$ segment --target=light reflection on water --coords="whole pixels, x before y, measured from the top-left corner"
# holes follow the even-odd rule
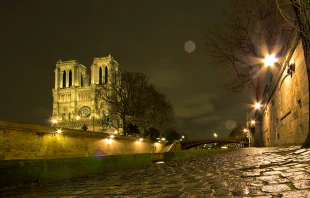
[[[156,161],[158,162],[154,162],[154,164],[163,164],[165,162],[163,161]]]

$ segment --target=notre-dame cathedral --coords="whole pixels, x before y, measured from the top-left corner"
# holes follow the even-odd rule
[[[117,78],[119,70],[119,65],[110,54],[108,57],[95,58],[91,66],[89,75],[86,67],[77,61],[75,60],[70,60],[66,61],[60,60],[56,63],[55,76],[55,86],[52,91],[53,95],[53,119],[55,126],[67,128],[80,129],[85,125],[89,131],[118,130],[111,122],[115,122],[109,118],[108,105],[103,101],[100,102],[96,101],[95,92],[98,87],[111,82],[112,78]]]

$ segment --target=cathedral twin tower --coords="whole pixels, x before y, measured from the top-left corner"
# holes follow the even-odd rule
[[[109,114],[107,104],[102,100],[99,105],[95,99],[96,89],[105,84],[111,83],[111,80],[116,80],[119,69],[118,63],[117,63],[110,54],[108,57],[95,58],[91,66],[90,81],[89,80],[89,75],[86,67],[75,60],[64,61],[60,60],[56,63],[55,76],[55,86],[53,90],[53,120],[57,121],[57,125],[61,127],[80,129],[84,124],[87,125],[90,130],[97,131],[102,131],[102,119]]]

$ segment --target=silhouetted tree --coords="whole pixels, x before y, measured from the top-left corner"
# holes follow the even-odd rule
[[[160,134],[158,130],[155,128],[152,127],[148,129],[148,134],[149,132],[150,138],[151,140],[156,141],[158,137],[159,138],[160,138]]]
[[[175,129],[167,129],[165,132],[165,137],[167,141],[171,143],[172,142],[176,140],[179,140],[181,136],[179,133],[177,133]]]
[[[126,131],[125,132],[130,135],[137,134],[137,135],[140,134],[140,131],[138,126],[131,123],[128,123],[126,129]]]
[[[229,137],[234,137],[239,138],[246,137],[246,135],[243,130],[244,130],[245,127],[244,124],[238,123],[236,127],[232,129],[232,130],[229,135]]]
[[[174,122],[174,113],[172,104],[165,99],[165,96],[158,91],[153,84],[149,83],[148,78],[145,74],[132,72],[124,72],[116,74],[119,75],[116,79],[120,79],[104,85],[97,90],[96,100],[102,100],[106,102],[110,108],[109,110],[109,114],[116,115],[115,117],[120,119],[124,127],[127,127],[127,116],[131,117],[130,123],[131,122],[144,128],[148,128],[153,127],[161,130],[166,127],[172,125]]]
[[[175,116],[174,111],[172,104],[168,101],[166,99],[165,95],[160,93],[155,87],[154,85],[150,85],[148,88],[148,92],[145,96],[146,98],[146,102],[144,105],[143,119],[144,119],[146,124],[147,124],[146,128],[148,128],[152,127],[158,129],[159,131],[163,131],[167,128],[175,126],[174,125],[174,120]]]
[[[206,50],[210,63],[216,67],[222,69],[227,76],[226,88],[234,92],[239,92],[247,87],[252,88],[256,96],[256,101],[260,103],[262,99],[264,84],[264,68],[262,62],[266,54],[275,54],[280,55],[283,43],[280,38],[288,24],[286,22],[277,10],[275,1],[247,0],[234,0],[230,12],[225,13],[226,21],[224,28],[216,28],[209,29],[206,33]],[[255,145],[259,146],[262,144],[261,136],[262,130],[258,124],[255,130],[256,140]],[[260,121],[260,112],[255,112],[255,119]]]
[[[236,92],[242,91],[244,88],[249,87],[255,91],[257,103],[262,99],[263,90],[262,61],[266,54],[270,54],[272,52],[277,54],[276,48],[279,44],[279,40],[284,26],[286,24],[280,14],[277,13],[275,7],[275,2],[271,1],[251,0],[234,0],[230,12],[225,12],[226,20],[225,26],[221,29],[216,27],[209,29],[206,33],[206,51],[209,58],[209,62],[217,68],[223,69],[227,74],[227,81],[226,88]]]

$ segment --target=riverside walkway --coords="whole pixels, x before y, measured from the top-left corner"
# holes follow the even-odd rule
[[[118,197],[134,198],[136,197],[163,198],[222,197],[291,197],[293,198],[310,197],[310,149],[299,149],[299,147],[291,147],[287,148],[243,148],[211,155],[189,158],[184,160],[174,161],[142,167],[135,169],[129,169],[101,175],[92,175],[86,178],[80,178],[39,186],[34,186],[7,191],[0,192],[0,197],[56,197],[71,198],[90,197],[94,198],[105,197]]]

